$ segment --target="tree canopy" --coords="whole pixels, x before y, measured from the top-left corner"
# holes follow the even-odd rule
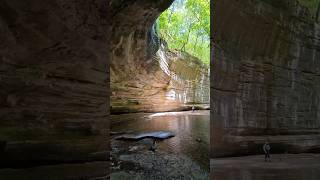
[[[166,11],[161,14],[157,21],[159,26],[158,32],[160,33],[160,37],[165,40],[168,44],[169,49],[175,49],[179,50],[184,51],[198,58],[206,64],[209,64],[210,60],[210,0],[176,0]]]
[[[299,1],[301,4],[309,9],[311,14],[315,17],[318,18],[320,11],[320,0],[299,0]]]

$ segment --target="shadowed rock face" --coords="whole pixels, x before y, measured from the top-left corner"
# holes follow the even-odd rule
[[[99,0],[86,1],[34,0],[29,1],[5,0],[0,2],[0,148],[0,167],[30,166],[42,164],[65,163],[97,160],[102,161],[107,160],[108,142],[108,105],[109,101],[108,94],[108,46],[107,37],[108,33],[106,16],[107,1]],[[106,173],[107,162],[102,172]]]
[[[213,7],[212,31],[214,50],[212,61],[211,103],[213,108],[211,126],[211,157],[258,153],[262,153],[261,147],[265,140],[269,139],[274,152],[307,152],[311,151],[320,152],[320,136],[319,132],[320,126],[320,44],[320,25],[315,21],[314,16],[309,10],[296,2],[287,0],[271,1],[256,0],[252,1],[216,0]]]
[[[144,112],[167,111],[180,110],[184,109],[184,104],[189,103],[209,103],[209,70],[197,59],[187,54],[176,52],[169,52],[165,47],[165,45],[161,44],[153,26],[157,18],[165,9],[169,7],[172,1],[142,1],[123,1],[123,3],[116,1],[111,1],[111,5],[115,7],[111,13],[113,17],[111,45],[111,54],[110,79],[112,93],[111,98],[112,106],[111,113],[123,113],[144,111]],[[197,86],[202,88],[197,89]]]
[[[114,1],[97,0],[87,1],[33,0],[26,2],[14,0],[5,0],[0,2],[0,105],[0,167],[16,167],[35,166],[45,164],[68,163],[91,161],[104,161],[108,159],[109,144],[108,140],[109,91],[109,50],[111,49],[121,58],[123,51],[132,51],[134,57],[144,57],[145,53],[143,48],[148,41],[146,37],[148,30],[144,27],[151,27],[156,17],[172,3],[166,0]],[[120,40],[124,42],[134,36],[134,46],[127,46],[115,48]],[[99,164],[101,177],[107,173],[107,163],[103,163],[104,168]],[[149,65],[141,62],[141,67]],[[121,71],[126,73],[130,75],[130,71]],[[142,58],[145,63],[146,58]]]

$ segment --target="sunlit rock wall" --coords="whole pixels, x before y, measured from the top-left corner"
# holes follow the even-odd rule
[[[169,51],[161,43],[160,47],[156,53],[152,58],[152,66],[148,67],[141,67],[141,69],[134,69],[130,76],[123,76],[125,68],[119,69],[115,69],[111,68],[111,86],[112,94],[111,98],[112,112],[115,113],[138,112],[142,111],[146,112],[169,111],[174,111],[188,109],[188,105],[197,104],[209,104],[209,68],[198,59],[186,53],[178,51]],[[133,64],[133,66],[140,66],[140,64]],[[117,62],[112,63],[117,64]]]
[[[192,56],[187,53],[174,50],[176,51],[165,51],[167,55],[166,56],[168,60],[168,68],[170,73],[169,75],[170,81],[169,85],[166,90],[167,94],[167,98],[172,98],[173,100],[181,102],[183,104],[210,104],[210,74],[209,67],[201,62],[200,60]],[[159,50],[162,51],[162,49]]]
[[[290,0],[267,1],[263,0],[215,0],[212,11],[212,34],[214,47],[212,61],[211,101],[212,105],[211,120],[211,156],[223,156],[262,153],[261,145],[266,140],[271,141],[272,153],[295,152],[320,152],[320,24],[315,21],[314,15],[296,1]]]
[[[87,178],[106,175],[108,166],[108,105],[109,101],[108,94],[108,89],[107,28],[106,7],[107,1],[94,0],[88,1],[33,0],[29,1],[11,0],[1,0],[0,5],[0,167],[26,167],[47,164],[72,163],[99,161],[99,166],[92,175],[86,174]],[[84,174],[82,172],[77,174],[68,173],[74,178]],[[68,165],[65,165],[64,173],[69,172]],[[87,164],[86,169],[91,165]]]
[[[172,1],[145,1],[124,1],[124,4],[118,3],[118,7],[116,1],[111,1],[115,6],[113,14],[114,14],[112,30],[111,49],[110,84],[112,93],[111,96],[111,113],[145,112],[166,111],[183,110],[186,103],[209,103],[209,85],[208,70],[200,70],[203,65],[195,62],[199,61],[189,55],[184,55],[173,52],[168,52],[164,46],[160,44],[160,39],[156,37],[153,26],[158,16],[171,5]],[[200,91],[208,91],[203,95]]]

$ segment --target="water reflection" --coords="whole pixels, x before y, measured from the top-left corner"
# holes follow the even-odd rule
[[[141,113],[135,114],[115,115],[111,116],[112,120],[111,130],[117,132],[131,131],[140,132],[166,130],[174,132],[176,136],[158,143],[159,150],[167,152],[173,154],[183,154],[196,161],[200,166],[209,171],[209,120],[210,118],[209,111],[200,111],[192,112],[189,111],[185,112],[172,112],[151,114]]]

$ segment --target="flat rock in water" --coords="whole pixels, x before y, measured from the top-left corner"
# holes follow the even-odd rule
[[[154,131],[156,132],[151,132],[135,134],[125,134],[117,137],[114,139],[121,140],[139,140],[147,138],[164,139],[171,138],[169,137],[173,137],[176,135],[172,132],[168,131]]]

